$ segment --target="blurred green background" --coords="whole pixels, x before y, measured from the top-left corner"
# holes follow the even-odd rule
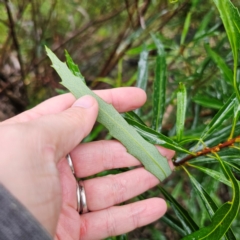
[[[186,132],[190,136],[199,132],[203,129],[203,124],[209,121],[216,112],[230,96],[233,90],[227,76],[221,72],[210,56],[209,47],[213,49],[232,69],[233,61],[231,51],[223,25],[213,1],[205,0],[181,0],[177,1],[163,0],[113,0],[109,1],[85,0],[51,0],[47,1],[37,0],[17,0],[13,1],[1,0],[0,6],[0,122],[33,106],[42,101],[65,91],[59,83],[59,78],[50,66],[50,62],[45,54],[44,45],[52,49],[63,61],[65,48],[79,66],[88,86],[92,89],[102,89],[125,86],[135,86],[138,76],[138,62],[141,53],[145,47],[148,51],[148,77],[147,88],[148,100],[143,109],[143,118],[149,126],[152,104],[152,84],[154,79],[155,61],[157,53],[156,47],[150,35],[152,32],[161,39],[166,53],[167,71],[166,111],[163,121],[162,132],[168,136],[173,136],[175,132],[176,104],[176,91],[180,82],[184,83],[187,89],[189,103],[185,122]],[[177,197],[184,206],[194,206],[189,210],[198,222],[204,222],[207,214],[201,211],[189,197],[192,193],[184,173],[176,172],[168,181],[166,185],[173,196]],[[144,227],[128,234],[128,239],[180,239],[179,235],[162,222],[158,221],[150,226]],[[227,189],[209,184],[208,177],[201,182],[207,188],[216,189],[217,193],[216,201],[220,202],[228,199],[229,194]],[[110,138],[99,125],[89,139]],[[160,195],[159,191],[153,190],[142,195],[138,199]],[[234,0],[235,6],[240,7],[240,1]],[[126,239],[126,236],[111,239]],[[199,179],[204,176],[199,174]]]

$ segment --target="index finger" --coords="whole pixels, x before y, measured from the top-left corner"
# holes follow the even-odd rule
[[[113,89],[101,90],[94,91],[95,93],[108,103],[113,105],[117,111],[122,112],[130,111],[134,109],[138,108],[144,104],[146,100],[146,94],[142,89],[134,87],[125,87],[121,88],[117,88]],[[54,114],[61,112],[71,107],[76,100],[74,96],[70,93],[66,93],[68,94],[63,94],[52,98],[45,101],[35,107],[16,116],[3,122],[3,123],[7,123],[26,122],[40,117],[45,115]]]

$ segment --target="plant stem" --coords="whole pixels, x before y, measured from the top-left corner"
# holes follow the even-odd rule
[[[213,147],[209,148],[207,147],[202,150],[187,156],[181,159],[178,159],[172,163],[176,166],[180,166],[184,164],[184,163],[193,159],[197,157],[206,155],[210,153],[215,153],[219,151],[223,148],[230,147],[231,145],[232,147],[235,142],[240,142],[240,136],[237,136],[236,138],[230,139],[223,143],[221,143]]]

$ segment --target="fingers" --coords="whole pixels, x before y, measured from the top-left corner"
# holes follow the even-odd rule
[[[158,219],[163,216],[167,208],[166,203],[163,199],[155,198],[150,199],[134,203],[122,206],[117,206],[106,209],[101,211],[93,212],[81,215],[81,224],[80,239],[85,240],[94,240],[103,239],[109,236],[114,236],[128,232],[157,220]]]
[[[124,88],[119,88],[106,90],[102,90],[94,91],[100,97],[107,102],[111,104],[120,112],[124,112],[132,110],[138,108],[144,104],[146,100],[146,95],[144,91],[138,88],[132,87],[128,87]],[[71,107],[76,100],[72,94],[71,93],[60,95],[47,100],[33,108],[8,120],[4,121],[4,123],[25,122],[31,120],[36,119],[44,115],[54,114],[59,113]]]
[[[146,94],[142,89],[134,87],[125,87],[123,88],[119,88],[108,90],[104,90],[96,91],[95,93],[108,103],[113,105],[116,109],[117,111],[122,112],[130,111],[140,107],[141,106],[145,103],[146,99]]]
[[[60,113],[56,114],[48,115],[34,121],[27,123],[28,129],[33,135],[37,142],[36,146],[37,145],[40,156],[43,156],[43,159],[49,160],[52,158],[57,161],[62,158],[70,151],[77,146],[84,137],[88,135],[92,128],[96,120],[98,113],[98,106],[97,102],[93,97],[89,96],[84,96],[76,101],[72,107]]]
[[[142,165],[137,159],[127,152],[126,148],[122,144],[117,141],[108,141],[100,141],[82,144],[76,147],[71,153],[72,158],[75,170],[77,176],[81,178],[90,176],[103,171],[113,169],[120,168],[137,166]],[[157,147],[161,154],[164,156],[170,161],[174,155],[174,151],[166,149],[162,147]]]
[[[90,211],[95,211],[107,208],[116,205],[132,198],[146,191],[155,186],[159,183],[159,180],[154,176],[143,168],[138,168],[133,170],[122,173],[115,175],[109,175],[104,177],[92,179],[84,181],[85,190],[87,198],[88,207]]]
[[[82,178],[85,177],[90,176],[103,171],[112,169],[121,168],[140,165],[141,164],[138,160],[128,153],[123,145],[117,141],[106,141],[101,141],[93,142],[81,144],[74,149],[71,153],[71,157],[73,161],[74,168],[77,176]]]

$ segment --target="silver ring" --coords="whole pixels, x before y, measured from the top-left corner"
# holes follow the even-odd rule
[[[76,189],[77,201],[77,212],[79,212],[80,214],[81,202],[81,190],[79,185],[77,181],[76,180],[77,191]]]
[[[73,175],[75,176],[75,170],[74,169],[72,160],[70,154],[67,154],[66,158],[67,158],[68,163]]]
[[[77,207],[77,212],[79,212],[79,214],[83,214],[89,212],[87,205],[86,195],[85,192],[83,180],[78,183],[76,179],[76,189]],[[68,162],[68,164],[75,178],[76,178],[75,172],[72,160],[70,154],[67,154],[66,158]]]
[[[81,190],[80,193],[80,212],[78,213],[83,214],[89,212],[87,205],[87,201],[85,192],[84,185],[83,181],[80,181],[79,184]]]

